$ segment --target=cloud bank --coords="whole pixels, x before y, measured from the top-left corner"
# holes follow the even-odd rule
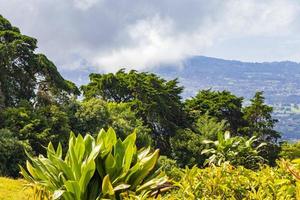
[[[9,19],[15,25],[19,27],[24,33],[37,38],[39,42],[39,51],[43,52],[59,66],[63,69],[74,69],[89,66],[95,67],[101,71],[114,71],[123,67],[143,70],[164,64],[179,65],[185,58],[195,55],[206,55],[229,58],[246,59],[252,60],[285,59],[300,60],[300,46],[294,44],[299,44],[300,26],[299,20],[300,14],[300,2],[296,0],[209,0],[150,0],[64,0],[27,0],[26,2],[19,0],[0,0],[0,13]]]

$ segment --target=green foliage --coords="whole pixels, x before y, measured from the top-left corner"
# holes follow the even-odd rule
[[[16,138],[13,133],[6,129],[0,129],[0,176],[6,176],[17,177],[18,175],[19,169],[18,164],[24,164],[26,160],[26,156],[24,150],[30,151],[30,147],[26,141],[21,141]]]
[[[203,144],[203,140],[216,140],[219,134],[223,134],[228,127],[226,122],[223,120],[219,123],[215,118],[208,116],[210,115],[206,114],[201,116],[197,119],[196,123],[193,128],[193,130],[189,129],[179,129],[174,136],[170,138],[171,147],[172,151],[172,156],[178,163],[181,167],[188,166],[195,166],[193,165],[203,166],[204,162],[207,158],[207,156],[200,153],[207,147]]]
[[[262,156],[269,161],[269,164],[274,165],[277,158],[278,158],[279,148],[277,144],[277,140],[281,137],[279,131],[274,130],[275,124],[279,120],[273,119],[272,115],[273,109],[272,107],[265,104],[264,101],[263,92],[257,92],[251,100],[251,104],[243,109],[244,113],[244,118],[246,122],[245,127],[240,129],[241,133],[249,137],[256,136],[257,140],[256,144],[258,145],[261,143],[266,143],[266,146],[262,150],[260,154]]]
[[[5,127],[13,132],[16,138],[22,141],[28,141],[33,150],[36,154],[45,152],[42,146],[46,146],[51,140],[54,144],[58,144],[59,141],[65,145],[70,131],[68,117],[59,107],[55,105],[51,105],[43,107],[33,108],[30,103],[26,102],[22,102],[19,107],[11,107],[4,110],[0,115],[1,122],[0,125],[1,127]]]
[[[300,158],[300,141],[299,141],[295,143],[293,143],[285,142],[281,144],[281,150],[279,156],[280,157],[286,159],[293,160],[299,158]]]
[[[245,199],[253,200],[260,199],[277,199],[281,200],[292,199],[296,199],[296,185],[290,173],[285,168],[281,162],[278,167],[274,168],[267,166],[263,166],[257,171],[253,171],[240,166],[236,168],[224,163],[218,167],[214,166],[203,169],[201,169],[194,167],[190,169],[188,168],[181,170],[181,179],[178,181],[174,181],[175,188],[167,195],[164,196],[164,199],[206,199],[210,200],[221,199],[230,199],[234,200]]]
[[[229,129],[227,122],[225,120],[221,120],[221,122],[218,122],[216,118],[209,116],[208,113],[206,113],[198,118],[196,122],[195,128],[197,132],[199,132],[203,138],[212,140],[216,140],[218,136],[219,133],[223,133],[227,130]]]
[[[29,156],[29,161],[27,161],[26,170],[21,167],[22,174],[26,180],[30,182],[33,186],[37,186],[50,193],[53,199],[76,199],[80,200],[89,199],[119,199],[128,196],[128,194],[137,195],[146,192],[154,191],[161,187],[166,183],[167,179],[160,170],[154,171],[159,155],[159,151],[150,152],[150,147],[144,149],[138,150],[135,144],[136,136],[135,132],[131,134],[124,140],[117,139],[116,133],[111,128],[106,132],[102,129],[95,140],[89,133],[84,138],[80,135],[76,136],[71,133],[68,150],[66,156],[63,156],[61,144],[56,150],[50,142],[47,149],[47,158],[41,155],[36,158]]]
[[[181,167],[188,166],[198,165],[200,166],[204,163],[205,158],[201,153],[204,148],[204,144],[203,146],[202,141],[201,135],[198,134],[189,129],[181,129],[177,131],[175,136],[171,137],[170,141],[172,152],[172,156],[178,163]]]
[[[208,115],[216,118],[220,123],[223,119],[228,123],[230,132],[237,136],[238,132],[238,128],[243,126],[244,122],[243,120],[242,105],[243,97],[237,97],[231,93],[227,91],[222,91],[202,90],[194,97],[190,99],[187,99],[185,103],[186,109],[189,114],[195,122],[200,116],[201,116],[207,113]]]
[[[137,114],[151,130],[157,146],[161,148],[163,152],[167,153],[169,150],[168,137],[174,133],[176,129],[184,124],[184,114],[180,95],[183,89],[184,88],[178,86],[178,80],[173,80],[167,81],[151,73],[142,72],[140,73],[133,70],[127,73],[123,69],[114,74],[111,73],[107,74],[90,74],[90,83],[81,87],[85,98],[89,99],[94,97],[103,99],[107,101],[118,102],[128,102]]]
[[[272,118],[273,107],[272,109],[272,107],[265,104],[264,105],[264,101],[263,92],[257,92],[251,101],[251,104],[243,109],[244,113],[244,118],[247,123],[246,128],[243,130],[246,135],[250,137],[255,136],[256,136],[258,140],[260,140],[264,142],[276,142],[279,137],[280,139],[280,134],[276,131],[274,129],[275,124],[278,120]]]
[[[202,154],[206,154],[210,156],[204,164],[213,165],[211,164],[220,166],[223,162],[228,162],[233,165],[237,166],[241,165],[250,168],[258,168],[258,165],[264,162],[264,160],[259,154],[259,149],[266,144],[262,143],[258,146],[254,148],[254,142],[256,141],[255,137],[248,139],[241,137],[235,136],[237,137],[231,137],[229,132],[225,132],[225,134],[221,133],[218,134],[218,139],[215,141],[208,140],[204,140],[203,143],[209,145],[209,147],[202,151]]]
[[[0,15],[0,95],[0,107],[16,106],[21,100],[35,101],[38,104],[45,104],[55,100],[58,94],[62,97],[62,93],[69,95],[78,95],[79,91],[75,85],[68,81],[64,80],[53,63],[47,59],[47,57],[41,54],[37,54],[34,52],[37,47],[37,40],[26,35],[22,35],[19,29],[11,25],[8,20],[7,20]]]
[[[77,123],[75,127],[74,131],[79,132],[89,132],[93,134],[102,127],[108,129],[106,128],[110,127],[114,128],[121,139],[125,139],[128,133],[133,132],[134,129],[136,129],[138,134],[137,137],[137,143],[138,147],[148,146],[152,144],[152,139],[150,133],[150,129],[143,125],[143,121],[137,117],[136,113],[132,111],[131,106],[127,103],[120,103],[106,102],[103,100],[94,98],[90,98],[92,99],[86,100],[79,104],[79,107],[75,115]]]
[[[177,161],[169,158],[165,156],[160,156],[159,160],[158,161],[158,166],[168,177],[175,178],[175,179],[179,177],[179,167]]]

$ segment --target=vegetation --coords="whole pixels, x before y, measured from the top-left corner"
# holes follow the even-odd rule
[[[26,183],[26,181],[20,179],[16,180],[11,179],[7,178],[0,177],[0,199],[3,200],[25,200],[32,199],[33,195],[32,190],[28,188],[24,188],[24,186]]]
[[[76,199],[80,200],[91,199],[118,199],[123,198],[129,195],[137,195],[147,191],[149,196],[154,192],[158,192],[168,180],[160,170],[154,171],[159,155],[159,149],[151,153],[150,147],[144,149],[138,150],[135,144],[136,136],[135,132],[130,135],[123,141],[117,139],[115,131],[111,128],[106,132],[102,129],[95,140],[89,133],[83,137],[81,135],[75,136],[72,132],[70,138],[68,151],[63,158],[62,146],[59,144],[56,150],[50,142],[47,149],[47,158],[41,155],[36,158],[29,157],[30,161],[26,163],[26,170],[21,167],[21,172],[25,179],[30,182],[33,188],[39,188],[34,192],[35,199],[39,199],[43,196],[49,198],[71,200]]]
[[[215,167],[215,166],[203,169],[200,169],[196,167],[183,169],[179,171],[180,176],[179,180],[174,181],[175,188],[167,195],[166,199],[170,198],[181,199],[257,199],[296,199],[297,186],[293,177],[287,170],[283,163],[280,162],[278,167],[274,168],[267,166],[263,166],[257,171],[253,171],[240,166],[236,168],[227,164],[223,164],[219,167]]]
[[[196,96],[189,99],[182,100],[181,96],[183,89],[176,80],[166,80],[153,73],[121,70],[115,73],[99,74],[90,74],[90,82],[78,89],[75,84],[63,78],[57,70],[56,66],[44,55],[36,53],[37,40],[23,34],[7,20],[0,15],[0,176],[20,177],[18,164],[21,168],[22,174],[32,189],[33,198],[40,199],[46,198],[63,199],[143,199],[159,197],[165,199],[290,199],[299,198],[299,143],[292,144],[284,142],[279,143],[280,135],[274,128],[277,122],[272,116],[273,108],[265,104],[263,92],[257,92],[247,106],[243,106],[244,97],[238,97],[228,91],[200,90]],[[165,189],[172,188],[168,193],[160,193]],[[162,169],[171,179],[167,178],[161,171]],[[98,132],[102,127],[108,132],[103,131]],[[281,157],[288,161],[278,161]],[[14,180],[5,180],[11,181],[14,188]],[[160,159],[158,151],[163,155]]]

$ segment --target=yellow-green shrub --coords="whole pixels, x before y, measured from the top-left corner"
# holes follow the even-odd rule
[[[296,186],[295,181],[292,176],[280,162],[278,167],[274,168],[267,166],[261,166],[260,170],[255,171],[241,167],[234,167],[228,164],[224,164],[218,167],[214,166],[208,167],[204,169],[200,169],[196,167],[188,168],[181,170],[181,179],[178,181],[174,181],[174,188],[170,193],[164,196],[165,199],[213,199],[211,200],[220,199],[262,199],[280,199],[284,200],[289,199],[296,199]]]

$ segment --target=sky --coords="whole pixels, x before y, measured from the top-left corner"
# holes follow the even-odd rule
[[[181,62],[194,55],[198,55],[253,62],[290,60],[300,62],[300,0],[25,0],[0,0],[0,14],[10,20],[13,25],[19,27],[23,33],[38,39],[38,51],[43,53],[55,63],[59,69],[66,71],[86,70],[105,71],[115,71],[121,68],[133,68],[139,70],[145,70],[164,64],[180,66]]]

